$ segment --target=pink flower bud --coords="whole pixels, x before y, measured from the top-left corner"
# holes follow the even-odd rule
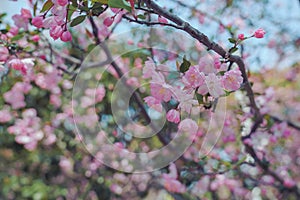
[[[168,112],[166,116],[168,121],[176,123],[179,123],[180,121],[180,114],[177,110],[173,109],[172,109],[169,111]]]
[[[218,58],[217,57],[214,61],[214,65],[215,69],[220,69],[222,64]]]
[[[52,28],[51,26],[50,32],[50,36],[55,40],[57,40],[61,36],[63,31],[61,27],[59,26],[53,26]]]
[[[295,186],[296,184],[293,180],[289,179],[288,179],[284,180],[284,181],[283,185],[288,188],[291,188]]]
[[[9,56],[9,52],[7,48],[5,47],[0,47],[0,62],[6,62]]]
[[[108,17],[104,19],[103,24],[108,27],[111,26],[114,20],[112,17]]]
[[[245,38],[244,39],[244,34],[239,34],[238,37],[239,40],[244,40]]]
[[[63,42],[67,42],[72,40],[72,36],[70,32],[68,31],[66,31],[62,33],[60,37],[60,38]]]
[[[42,28],[43,26],[43,17],[39,16],[35,17],[32,19],[32,25],[38,28]]]
[[[161,23],[167,24],[168,22],[169,21],[165,18],[161,16],[158,16],[158,21]]]
[[[257,30],[256,30],[254,34],[254,37],[259,38],[263,38],[266,32],[262,29],[261,28]]]
[[[68,0],[57,0],[57,2],[60,6],[64,6],[68,4]]]
[[[31,40],[35,42],[38,42],[40,40],[40,36],[39,35],[35,35],[31,37]]]

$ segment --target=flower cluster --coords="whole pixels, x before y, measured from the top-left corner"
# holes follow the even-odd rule
[[[155,64],[152,59],[149,58],[145,63],[145,67],[143,69],[143,78],[151,78],[150,84],[150,88],[151,96],[146,97],[144,99],[148,106],[154,108],[160,112],[162,108],[161,102],[168,102],[172,99],[178,102],[178,107],[169,111],[166,116],[168,121],[176,123],[180,123],[180,115],[179,110],[185,112],[190,113],[194,107],[199,105],[197,99],[195,99],[195,92],[203,96],[210,96],[214,98],[218,98],[225,95],[227,91],[235,91],[239,89],[243,81],[242,75],[239,69],[233,69],[225,72],[223,76],[217,75],[214,71],[206,74],[202,71],[200,66],[191,66],[186,72],[182,73],[182,79],[178,80],[177,84],[170,84],[165,76],[166,72],[162,72],[156,68]]]
[[[37,114],[36,110],[31,108],[32,109],[26,109],[22,114],[22,118],[16,120],[15,124],[14,125],[9,127],[7,131],[11,134],[17,135],[15,139],[17,143],[22,144],[23,144],[26,149],[30,150],[34,150],[36,147],[38,142],[44,137],[44,133],[41,129],[40,124],[41,119],[38,116],[37,118]]]
[[[31,21],[31,24],[37,28],[42,28],[49,29],[50,31],[50,36],[56,41],[59,37],[63,42],[67,42],[72,40],[72,36],[71,34],[67,29],[67,23],[66,19],[67,13],[67,7],[68,1],[66,0],[52,0],[52,4],[53,4],[49,11],[51,11],[51,16],[46,16],[47,12],[46,14],[33,17],[32,18],[31,12],[28,10],[23,8],[21,11],[21,14],[17,14],[13,16],[13,19],[16,26],[17,27],[21,29],[28,30],[28,26]]]

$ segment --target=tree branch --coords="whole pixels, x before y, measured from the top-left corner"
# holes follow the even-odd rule
[[[99,37],[98,36],[99,31],[97,26],[94,21],[92,17],[89,17],[89,20],[92,26],[93,33],[96,44],[100,46],[104,51],[107,57],[107,61],[110,63],[117,73],[120,78],[123,76],[123,72],[122,71],[115,61],[114,61],[110,52],[106,44],[101,42]],[[151,120],[146,110],[145,110],[143,102],[140,96],[137,92],[138,91],[133,91],[133,89],[126,83],[126,79],[122,79],[124,85],[126,85],[129,91],[132,92],[133,96],[134,99],[141,111],[142,116],[144,117],[147,123],[149,123]],[[170,142],[160,134],[158,133],[157,135],[163,145],[166,145]],[[153,124],[151,124],[151,129],[152,127],[153,131],[158,131],[156,127],[153,126]]]
[[[288,126],[289,126],[299,131],[300,131],[300,126],[297,125],[288,120],[283,120],[275,116],[270,116],[271,118],[272,119],[276,122],[283,123],[281,122],[286,122]]]

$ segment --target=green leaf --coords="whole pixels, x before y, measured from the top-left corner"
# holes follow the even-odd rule
[[[204,103],[203,100],[203,95],[196,93],[194,94],[196,94],[196,98],[197,98],[199,104],[203,104]]]
[[[127,9],[125,10],[131,11],[131,7],[129,3],[127,1],[123,0],[108,0],[108,5],[113,8],[120,8]]]
[[[4,13],[0,13],[0,19],[6,16],[8,14]]]
[[[108,1],[110,0],[94,0],[92,1],[97,2],[103,4],[108,4]]]
[[[98,45],[92,44],[91,44],[87,47],[87,51],[90,52]]]
[[[97,2],[92,6],[92,14],[95,16],[99,16],[103,11],[102,4]]]
[[[140,14],[136,16],[138,17],[137,18],[145,20],[146,18],[146,16],[141,14]]]
[[[239,49],[236,47],[232,48],[231,48],[229,52],[229,53],[233,53],[237,51]]]
[[[69,22],[70,20],[71,22],[71,18],[73,14],[76,10],[76,7],[72,6],[74,5],[69,5],[69,9],[67,18]]]
[[[13,41],[17,41],[24,37],[23,34],[19,34],[11,38],[12,43]]]
[[[77,7],[78,5],[77,0],[71,0],[72,4],[72,6]]]
[[[5,34],[9,31],[6,29],[1,29],[0,32],[3,34]]]
[[[219,75],[223,76],[226,72],[227,71],[220,71],[216,74]]]
[[[43,12],[47,11],[54,5],[52,1],[53,0],[47,0],[49,1],[45,2],[40,12],[42,13]]]
[[[236,42],[237,41],[233,38],[229,38],[229,40],[228,38],[229,42],[235,44]]]
[[[33,16],[36,16],[37,7],[38,3],[38,1],[34,4],[33,11]]]
[[[85,20],[86,16],[87,15],[80,15],[82,16],[77,16],[77,17],[73,19],[70,25],[72,27],[73,27],[81,23]]]
[[[185,56],[183,59],[183,63],[181,64],[179,69],[181,73],[182,72],[183,73],[187,71],[191,65],[191,63],[187,60],[186,60]]]

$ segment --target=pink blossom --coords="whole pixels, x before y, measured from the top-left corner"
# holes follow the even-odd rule
[[[200,72],[196,66],[191,66],[188,71],[184,74],[183,79],[183,80],[188,87],[196,88],[204,84],[205,80],[205,76],[203,72]]]
[[[22,144],[23,144],[26,149],[30,150],[34,150],[36,147],[38,142],[42,139],[44,135],[43,131],[41,131],[40,126],[40,118],[36,117],[37,113],[35,109],[26,109],[22,114],[22,119],[17,119],[14,125],[9,127],[7,131],[11,134],[17,135],[15,139],[17,143]]]
[[[153,73],[154,75],[155,69],[155,65],[154,61],[150,58],[148,58],[148,59],[145,63],[145,67],[143,69],[143,78],[148,78],[152,77]]]
[[[66,31],[62,33],[60,37],[60,38],[63,42],[67,42],[72,40],[72,36],[70,32],[68,31]]]
[[[120,194],[118,195],[122,194],[123,189],[122,188],[122,187],[116,184],[112,184],[110,187],[110,189],[113,193]]]
[[[186,188],[180,181],[176,180],[178,176],[177,173],[176,165],[173,163],[171,163],[169,167],[169,173],[167,174],[162,174],[162,175],[164,186],[169,192],[180,193],[182,193],[186,191]]]
[[[7,63],[11,66],[10,67],[16,70],[23,70],[21,69],[25,68],[25,64],[19,59],[13,59],[11,60]]]
[[[113,13],[118,13],[122,10],[120,8],[110,8]]]
[[[10,112],[8,111],[10,110],[4,109],[2,110],[0,110],[0,123],[4,123],[9,122],[12,118],[12,116]]]
[[[194,135],[195,134],[198,132],[198,127],[197,123],[194,120],[187,118],[183,120],[179,123],[178,128],[180,132],[187,132]]]
[[[263,38],[266,32],[262,29],[261,28],[257,30],[256,30],[254,34],[254,37],[259,38]]]
[[[225,89],[230,91],[234,91],[240,88],[241,85],[243,81],[243,78],[241,73],[240,70],[236,69],[235,70],[231,70],[226,72],[222,78],[222,82],[223,84]]]
[[[53,15],[61,20],[64,20],[66,16],[67,11],[66,6],[60,6],[59,4],[55,3],[54,2],[54,6],[51,8],[51,12]]]
[[[161,16],[158,16],[158,21],[161,23],[167,24],[168,22],[169,21],[165,18]]]
[[[38,28],[42,28],[43,26],[43,17],[41,16],[37,16],[33,18],[31,22],[33,26],[37,27]]]
[[[159,72],[153,72],[152,77],[152,78],[150,86],[151,95],[160,101],[170,101],[172,94],[171,90],[171,86],[165,82],[165,79],[163,74]]]
[[[104,19],[103,24],[108,27],[111,26],[114,21],[114,18],[112,17],[108,17]]]
[[[14,36],[18,34],[19,30],[19,28],[15,26],[13,28],[12,26],[9,30],[9,33],[13,35]]]
[[[45,139],[43,140],[43,144],[48,146],[52,144],[56,141],[57,138],[55,134],[54,133],[54,127],[47,125],[45,125],[43,131],[45,134]]]
[[[32,18],[32,16],[30,12],[30,10],[22,8],[21,11],[21,16],[24,18],[28,18],[26,19]]]
[[[213,73],[209,73],[205,78],[205,82],[207,87],[207,89],[211,96],[217,98],[225,93],[223,89],[221,84],[221,80]],[[199,89],[200,89],[199,87],[198,91],[199,93]]]
[[[58,24],[57,20],[55,16],[51,16],[46,18],[43,20],[43,27],[46,28],[51,28],[57,26]]]
[[[60,6],[64,6],[68,4],[68,0],[57,0],[57,2]]]
[[[169,192],[180,193],[184,193],[186,191],[186,187],[180,182],[178,180],[167,178],[165,178],[164,181],[164,186]]]
[[[63,172],[64,171],[66,173],[72,172],[73,168],[73,165],[71,161],[69,161],[71,160],[65,157],[61,157],[59,164],[59,165]]]
[[[102,85],[98,87],[95,92],[95,100],[97,103],[102,101],[105,96],[106,92],[106,91],[103,85]]]
[[[168,88],[163,85],[159,84],[155,84],[151,83],[150,85],[151,95],[160,101],[164,101],[167,102],[171,100],[172,93]]]
[[[145,97],[144,100],[149,107],[157,111],[162,112],[162,106],[160,101],[155,98],[151,96],[147,96],[149,97]]]
[[[57,95],[52,94],[50,95],[50,99],[49,103],[55,106],[55,108],[58,108],[61,104],[61,100],[59,96]]]
[[[7,103],[11,104],[12,108],[14,109],[18,109],[24,107],[25,107],[25,98],[23,92],[18,89],[21,83],[16,83],[13,88],[9,91],[3,94],[4,98],[4,99]]]
[[[272,184],[276,181],[275,180],[272,176],[268,175],[264,175],[261,179],[262,179],[262,181],[266,183],[271,185]]]
[[[22,29],[26,30],[28,29],[28,25],[29,21],[28,18],[25,18],[18,14],[14,15],[13,15],[12,19],[13,19],[15,25],[19,28],[24,28]]]
[[[285,179],[283,185],[288,188],[291,188],[295,186],[296,185],[295,181],[294,181],[291,179]]]
[[[0,62],[6,62],[9,56],[9,52],[7,48],[5,47],[0,46]]]
[[[130,77],[126,82],[128,85],[136,87],[139,87],[140,85],[138,78],[134,77]]]
[[[63,29],[59,26],[53,26],[52,28],[51,26],[50,32],[50,36],[55,40],[56,40],[61,37],[62,33],[63,33]]]
[[[179,102],[178,108],[182,111],[184,111],[188,113],[190,113],[192,110],[193,105],[198,105],[198,101],[194,99],[194,93],[191,93],[187,90],[183,90],[179,88],[173,88],[174,93],[173,97]]]
[[[173,109],[169,110],[166,116],[167,120],[171,122],[178,123],[180,122],[180,114],[177,110]]]
[[[244,34],[239,34],[238,37],[239,40],[244,40],[245,39]]]

